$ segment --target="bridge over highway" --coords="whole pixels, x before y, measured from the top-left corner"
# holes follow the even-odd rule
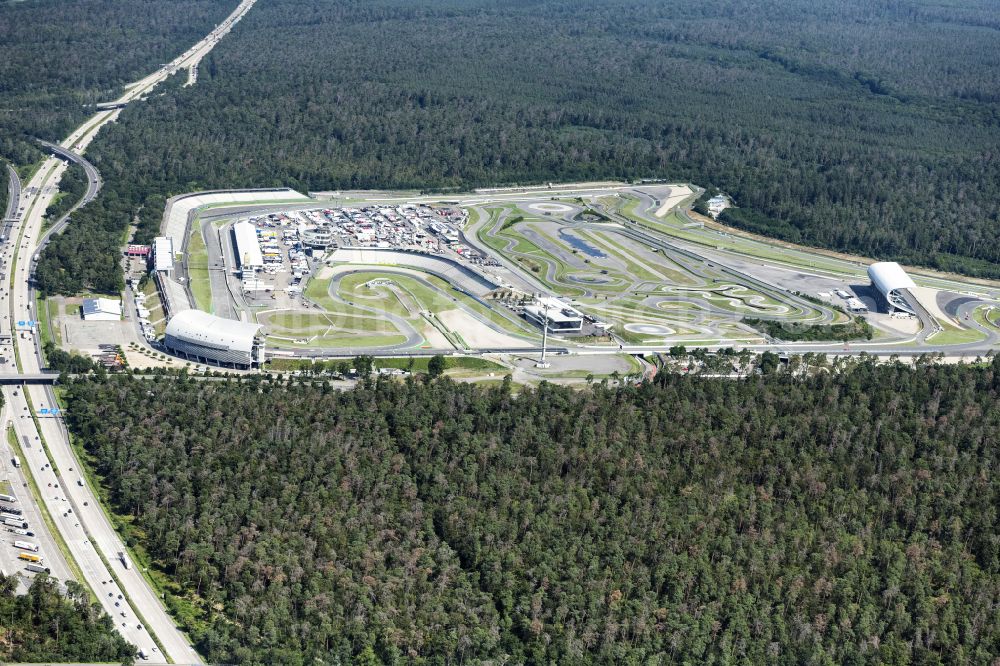
[[[21,385],[25,384],[34,385],[51,385],[57,382],[59,374],[55,373],[28,373],[24,374],[4,374],[0,375],[0,386],[5,385]]]

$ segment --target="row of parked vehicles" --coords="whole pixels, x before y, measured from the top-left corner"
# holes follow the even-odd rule
[[[23,518],[23,510],[12,505],[18,501],[14,495],[0,494],[0,519],[9,533],[25,537],[35,537],[34,532],[30,531],[28,522]],[[49,569],[44,566],[44,558],[39,552],[39,546],[33,542],[17,539],[13,542],[13,546],[23,552],[18,553],[18,559],[25,562],[25,568],[29,571],[50,573]]]

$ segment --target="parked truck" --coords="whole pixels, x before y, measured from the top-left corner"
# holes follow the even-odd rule
[[[37,544],[32,543],[24,541],[16,540],[14,543],[14,547],[34,552],[38,552],[39,548]]]
[[[41,563],[44,559],[40,556],[35,554],[27,553],[20,553],[18,556],[19,559],[29,562],[37,563]]]
[[[31,537],[35,536],[33,531],[28,530],[23,528],[7,527],[8,532],[16,534],[22,536],[26,536]]]
[[[17,501],[16,497],[10,495],[4,494],[0,494],[0,501],[9,503],[13,503]]]
[[[8,525],[6,526],[25,529],[28,527],[28,523],[22,519],[20,519],[9,517],[2,517],[3,524]]]
[[[2,512],[19,516],[23,514],[23,512],[21,509],[4,505],[0,505],[0,512]]]
[[[37,564],[33,562],[28,562],[25,567],[29,571],[39,573],[51,573],[50,569],[40,564]]]

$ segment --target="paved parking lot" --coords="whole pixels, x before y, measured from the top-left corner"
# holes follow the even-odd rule
[[[130,342],[138,340],[131,321],[85,321],[75,316],[66,316],[58,318],[58,324],[62,329],[65,342],[64,347],[89,353],[99,352],[102,344],[125,346]]]

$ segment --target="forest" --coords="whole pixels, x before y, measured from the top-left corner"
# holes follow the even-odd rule
[[[0,156],[16,166],[32,165],[44,156],[34,143],[34,136],[58,142],[93,111],[86,106],[118,96],[121,86],[148,73],[162,62],[170,60],[204,35],[237,4],[226,0],[27,0],[19,2],[0,2]]]
[[[379,0],[375,2],[275,0],[258,5],[203,63],[197,86],[179,88],[127,110],[91,151],[109,184],[101,202],[52,248],[40,271],[47,290],[66,291],[114,283],[107,266],[87,264],[94,252],[108,252],[132,216],[142,216],[141,241],[154,233],[165,196],[201,188],[290,186],[305,190],[368,188],[462,189],[511,183],[652,178],[683,180],[729,192],[738,206],[723,213],[728,224],[791,241],[982,276],[1000,277],[1000,20],[994,0],[970,0],[954,7],[929,0],[874,4],[865,0],[666,3],[659,0],[548,0],[502,3],[491,0]]]
[[[851,361],[801,379],[780,371],[738,381],[663,374],[638,386],[600,383],[579,391],[544,383],[535,388],[459,384],[446,379],[369,380],[344,393],[310,378],[267,382],[258,376],[211,381],[183,377],[76,379],[64,387],[67,421],[132,542],[170,582],[167,601],[209,662],[282,664],[611,663],[905,664],[990,663],[1000,651],[1000,537],[996,434],[1000,425],[1000,362],[999,358],[977,365]]]
[[[15,595],[16,577],[0,575],[0,662],[112,662],[126,664],[132,664],[137,650],[116,632],[112,620],[97,603],[92,602],[85,587],[74,581],[66,582],[66,595],[60,593],[56,581],[43,574],[35,577],[26,595]]]

